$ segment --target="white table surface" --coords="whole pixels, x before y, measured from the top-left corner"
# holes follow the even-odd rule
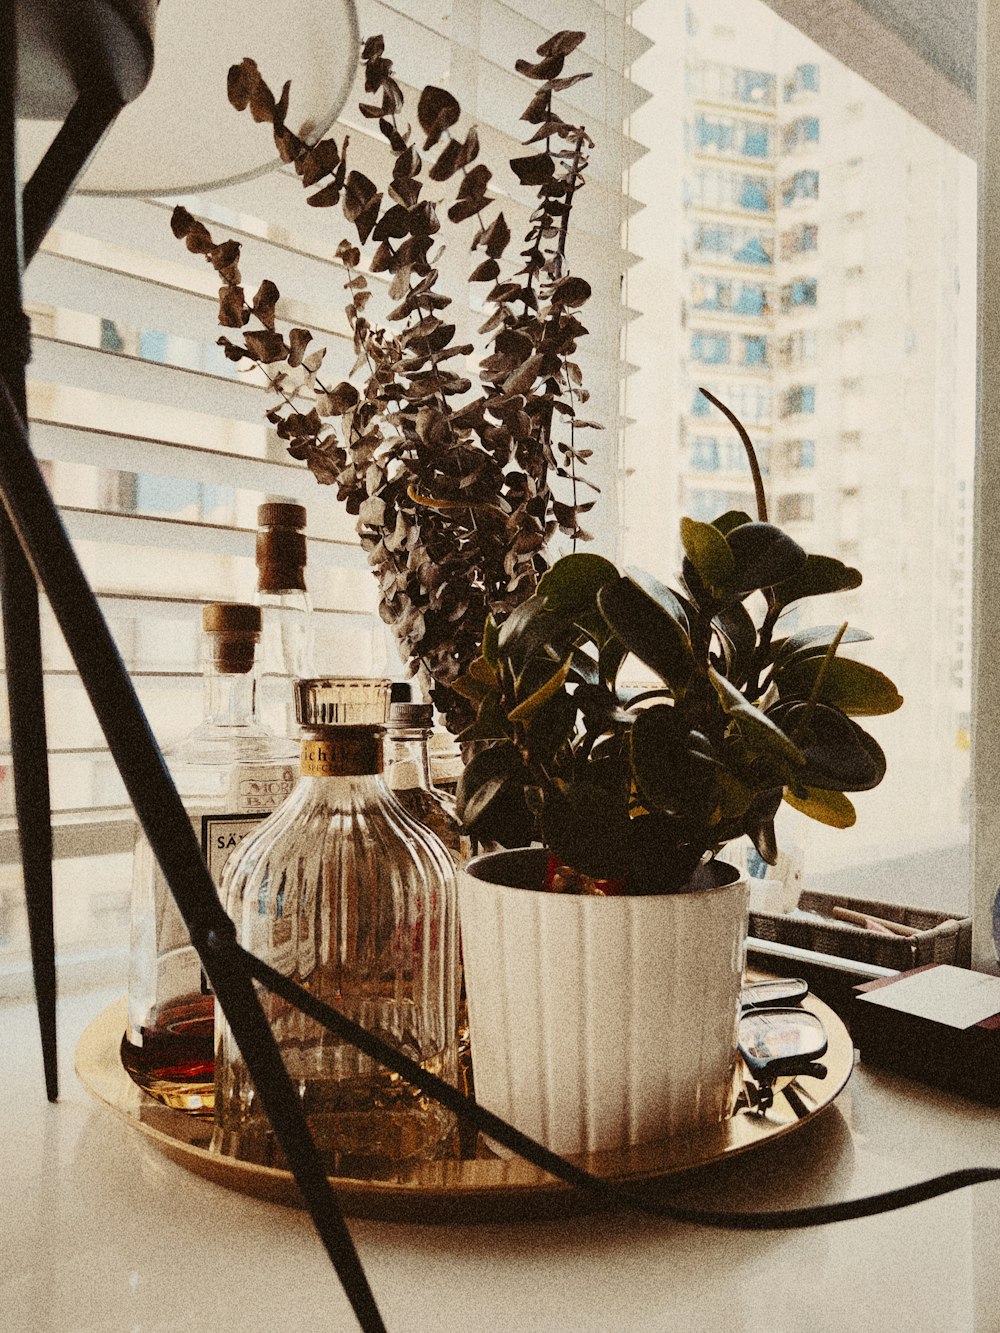
[[[722,1233],[625,1214],[517,1225],[419,1226],[352,1221],[351,1228],[387,1325],[395,1333],[682,1329],[698,1333],[892,1333],[896,1330],[992,1333],[1000,1330],[1000,1184],[987,1184],[885,1216],[791,1233]],[[156,1333],[352,1329],[357,1326],[306,1214],[251,1199],[197,1178],[169,1161],[86,1094],[73,1073],[73,1050],[83,1028],[115,995],[105,992],[66,998],[60,1006],[62,1100],[51,1107],[44,1098],[37,1030],[31,1005],[0,1005],[3,1080],[0,1094],[0,1329],[14,1333]],[[860,1066],[836,1105],[794,1135],[725,1165],[684,1195],[687,1201],[726,1207],[780,1207],[845,1198],[913,1182],[958,1166],[1000,1165],[1000,1113]]]

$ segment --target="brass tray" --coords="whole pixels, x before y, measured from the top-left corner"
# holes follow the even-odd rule
[[[474,1222],[541,1219],[595,1210],[594,1200],[519,1158],[499,1159],[481,1145],[476,1159],[461,1159],[456,1146],[453,1157],[408,1166],[394,1179],[366,1180],[332,1177],[340,1205],[347,1215],[399,1222]],[[624,1150],[583,1155],[573,1159],[592,1172],[635,1185],[649,1184],[753,1150],[810,1122],[832,1103],[847,1083],[853,1068],[853,1045],[845,1026],[831,1009],[810,995],[803,1004],[823,1021],[828,1037],[825,1077],[801,1076],[778,1085],[773,1105],[763,1116],[743,1105],[725,1122],[699,1131]],[[209,1151],[212,1122],[159,1104],[131,1081],[120,1060],[120,1045],[127,1018],[124,998],[107,1007],[84,1031],[76,1052],[76,1071],[88,1092],[111,1109],[167,1157],[211,1181],[278,1204],[302,1205],[291,1172],[238,1161]]]

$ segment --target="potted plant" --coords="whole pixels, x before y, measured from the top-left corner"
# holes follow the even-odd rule
[[[729,842],[747,833],[767,863],[777,859],[773,819],[782,800],[824,823],[845,828],[855,820],[848,792],[874,788],[886,772],[883,751],[855,718],[892,712],[903,702],[889,678],[838,650],[871,636],[841,623],[781,634],[781,614],[803,599],[859,586],[861,574],[833,558],[810,554],[767,519],[753,448],[739,423],[723,408],[742,432],[757,482],[759,520],[731,510],[710,524],[682,519],[683,570],[676,590],[589,553],[566,555],[540,579],[536,593],[499,625],[487,620],[482,654],[456,686],[477,704],[477,720],[465,737],[481,742],[459,785],[460,813],[474,835],[522,848],[473,860],[461,879],[460,905],[477,1093],[484,1104],[563,1153],[617,1147],[719,1120],[730,1111],[748,895],[738,871],[717,857]],[[629,655],[641,662],[656,683],[638,693],[619,683]]]

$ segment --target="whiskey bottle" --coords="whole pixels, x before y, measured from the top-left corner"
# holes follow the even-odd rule
[[[287,503],[264,503],[257,509],[258,532],[256,546],[257,585],[253,601],[262,611],[262,637],[260,653],[261,691],[261,715],[266,725],[277,735],[297,737],[293,697],[294,681],[312,675],[313,628],[311,604],[305,581],[307,550],[305,535],[306,511],[302,505]]]
[[[296,690],[302,740],[300,781],[284,806],[250,834],[229,863],[223,882],[223,899],[243,946],[446,1080],[456,1080],[457,929],[454,866],[440,838],[412,818],[390,792],[383,778],[382,741],[390,699],[388,681],[340,679],[299,681]],[[263,991],[261,1000],[325,1165],[331,1173],[372,1178],[395,1175],[403,1164],[433,1156],[453,1129],[454,1116],[280,998]],[[266,1116],[222,1011],[217,1012],[214,1150],[259,1164],[283,1165]]]
[[[163,754],[200,839],[206,861],[217,885],[229,855],[242,839],[290,793],[296,779],[294,744],[275,737],[261,724],[256,714],[257,682],[255,652],[261,629],[261,609],[246,604],[215,604],[203,607],[203,716],[198,728]],[[204,1114],[211,1113],[214,1093],[214,1001],[183,921],[145,837],[138,836],[134,856],[127,1030],[122,1045],[122,1060],[131,1077],[150,1094],[170,1106]]]

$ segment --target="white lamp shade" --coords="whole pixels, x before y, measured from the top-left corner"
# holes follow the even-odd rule
[[[359,35],[354,0],[179,0],[161,0],[157,13],[153,74],[143,94],[123,109],[89,165],[76,189],[89,195],[184,195],[250,178],[272,168],[279,161],[268,125],[254,122],[248,112],[236,112],[227,99],[227,70],[247,56],[256,60],[262,75],[278,96],[285,80],[292,80],[287,125],[312,143],[323,135],[336,118],[351,89],[359,62]],[[21,126],[20,148],[28,171],[50,139],[54,126],[36,122]]]

